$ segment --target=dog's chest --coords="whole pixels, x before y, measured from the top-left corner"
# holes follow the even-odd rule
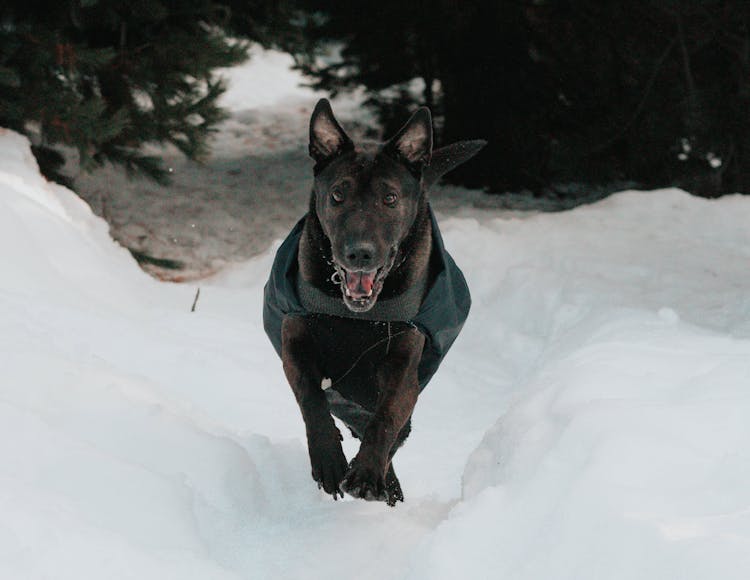
[[[323,375],[330,378],[333,386],[340,390],[352,383],[370,382],[377,367],[389,354],[392,340],[404,332],[413,328],[410,324],[403,322],[379,322],[315,314],[308,317],[309,327],[314,337]]]

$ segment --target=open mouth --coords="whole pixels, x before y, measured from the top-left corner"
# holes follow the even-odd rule
[[[383,267],[373,270],[350,270],[333,261],[336,273],[332,279],[340,284],[345,305],[353,312],[366,312],[374,306],[383,287],[384,281],[392,266],[395,259],[396,252],[394,247]]]

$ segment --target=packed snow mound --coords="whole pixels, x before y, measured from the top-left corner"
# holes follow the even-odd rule
[[[463,478],[463,502],[439,528],[418,554],[415,578],[456,578],[471,562],[470,577],[601,579],[664,578],[697,579],[744,579],[750,569],[750,487],[739,483],[750,481],[750,396],[747,387],[750,376],[750,340],[723,336],[681,322],[673,310],[666,308],[657,313],[622,311],[584,319],[556,341],[543,362],[469,459]]]
[[[7,292],[13,290],[30,296],[47,296],[55,292],[61,300],[68,298],[110,303],[129,300],[129,290],[132,285],[155,288],[156,284],[145,278],[128,252],[112,242],[108,235],[106,223],[93,215],[88,206],[70,190],[45,180],[40,174],[26,138],[5,129],[0,129],[0,181],[2,209],[0,213],[0,244],[4,247],[2,289]]]
[[[522,379],[509,406],[470,457],[463,475],[463,500],[417,552],[412,578],[484,577],[597,579],[604,578],[746,578],[750,565],[750,487],[738,483],[750,481],[750,301],[748,287],[750,199],[734,196],[717,202],[697,199],[673,190],[646,194],[630,191],[558,218],[543,215],[520,223],[494,222],[502,240],[497,245],[503,276],[486,275],[498,327],[491,331],[502,335],[496,347],[515,343],[518,335],[545,343],[528,377]]]
[[[0,388],[0,578],[244,578],[326,578],[352,572],[359,578],[644,578],[744,578],[750,566],[750,296],[750,199],[739,195],[708,202],[675,190],[621,193],[594,205],[559,214],[516,216],[494,212],[462,211],[462,217],[439,216],[447,247],[465,272],[475,299],[467,327],[417,406],[412,436],[394,460],[408,499],[396,508],[353,500],[334,503],[316,489],[310,477],[302,420],[260,321],[262,290],[274,252],[269,252],[203,285],[195,313],[190,311],[196,286],[157,283],[141,272],[128,253],[109,239],[106,225],[69,191],[42,180],[24,138],[4,130],[0,135],[0,320],[2,384]],[[344,449],[351,458],[357,444],[347,438]]]
[[[486,290],[496,289],[491,305],[480,302],[476,309],[495,312],[497,347],[534,340],[536,360],[514,388],[514,399],[468,460],[463,476],[462,501],[417,552],[412,578],[478,577],[599,579],[632,578],[746,578],[750,565],[750,487],[738,483],[750,481],[750,302],[747,292],[750,284],[750,199],[734,196],[717,202],[693,198],[676,190],[650,193],[627,192],[562,217],[540,216],[521,222],[490,222],[500,236],[492,259],[502,262],[503,276],[486,273]],[[475,271],[491,271],[490,260],[474,253]]]
[[[271,444],[267,438],[250,433],[226,435],[228,423],[212,416],[211,405],[192,401],[189,391],[197,398],[214,398],[227,383],[239,391],[232,404],[240,417],[243,398],[262,357],[242,313],[237,314],[235,328],[226,329],[210,315],[210,304],[199,304],[208,314],[199,322],[189,314],[195,288],[157,283],[142,272],[128,252],[112,242],[105,226],[75,194],[41,178],[25,137],[6,131],[0,132],[0,238],[3,272],[0,284],[0,367],[4,373],[0,395],[0,511],[0,578],[237,578],[210,556],[212,540],[227,550],[236,531],[262,515],[283,515],[288,498],[304,496],[307,503],[317,498],[302,470],[295,474],[288,468],[305,464],[305,450],[294,440]],[[274,491],[294,482],[286,495]],[[230,344],[232,353],[220,354]],[[251,405],[263,404],[260,396]]]

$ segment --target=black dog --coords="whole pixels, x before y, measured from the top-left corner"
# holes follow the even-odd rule
[[[442,175],[478,153],[485,141],[460,142],[433,152],[430,110],[421,107],[395,137],[383,144],[367,143],[357,148],[336,121],[327,99],[319,100],[311,118],[309,152],[316,163],[309,213],[298,223],[278,251],[264,295],[264,327],[279,355],[305,422],[313,480],[335,499],[346,492],[355,497],[389,502],[403,501],[403,494],[390,459],[409,434],[411,417],[419,392],[424,388],[462,328],[470,307],[470,295],[462,274],[446,251],[425,193]],[[361,441],[359,452],[348,466],[331,413],[342,420]]]

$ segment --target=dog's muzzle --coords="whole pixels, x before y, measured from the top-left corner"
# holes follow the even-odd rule
[[[374,306],[383,287],[384,281],[393,266],[397,252],[397,248],[393,247],[385,263],[381,268],[373,270],[350,270],[342,266],[334,260],[335,271],[331,279],[335,283],[339,283],[342,293],[343,300],[348,309],[354,312],[366,312]]]

